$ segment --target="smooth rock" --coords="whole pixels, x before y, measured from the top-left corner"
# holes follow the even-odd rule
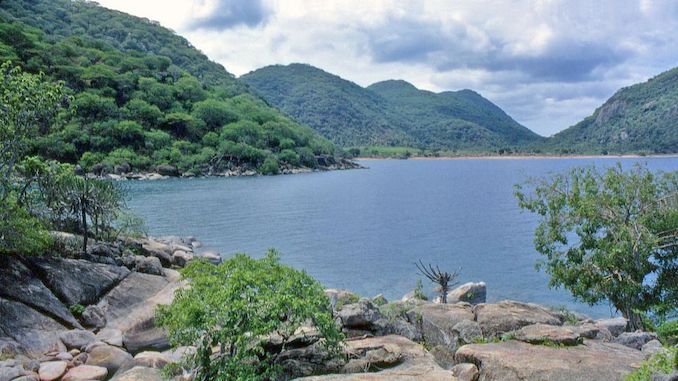
[[[81,319],[86,327],[100,328],[106,326],[106,317],[104,312],[101,307],[95,305],[91,305],[86,307],[82,315],[81,314]]]
[[[129,270],[123,267],[90,262],[83,260],[42,257],[36,256],[30,258],[31,263],[36,267],[50,289],[63,301],[68,305],[80,304],[85,305],[96,303],[101,296],[130,274]]]
[[[0,298],[0,337],[0,343],[2,347],[2,353],[11,353],[22,352],[27,355],[34,357],[38,357],[43,354],[52,351],[58,353],[67,350],[59,338],[59,333],[67,328],[63,325],[31,308],[25,304]]]
[[[484,337],[498,337],[507,332],[517,330],[525,326],[539,323],[551,325],[562,325],[561,317],[552,311],[540,305],[506,300],[495,304],[480,304],[475,306],[474,311],[476,316],[476,320],[480,326]]]
[[[142,367],[161,369],[167,365],[173,362],[170,357],[159,352],[151,351],[147,351],[137,354],[134,358],[134,365],[137,366],[144,366]]]
[[[223,260],[222,259],[221,255],[217,252],[213,251],[205,251],[200,253],[196,254],[196,256],[203,258],[211,263],[215,264],[216,265],[221,264]]]
[[[447,297],[447,302],[449,303],[466,302],[474,305],[486,302],[486,286],[485,282],[468,282],[448,292]]]
[[[131,369],[126,371],[120,375],[116,375],[111,381],[163,381],[162,373],[158,369],[136,366]]]
[[[624,332],[611,341],[637,350],[641,350],[644,345],[652,340],[656,340],[657,336],[655,333],[638,331],[639,332]]]
[[[61,332],[60,339],[68,349],[75,349],[82,350],[90,344],[96,340],[95,336],[92,332],[85,330],[70,330],[70,331]]]
[[[628,320],[622,317],[618,317],[616,318],[604,319],[596,320],[595,323],[597,325],[603,327],[609,331],[612,335],[612,336],[616,337],[627,330]]]
[[[454,325],[452,328],[457,334],[458,338],[462,340],[464,343],[469,344],[474,342],[477,340],[482,339],[482,332],[477,322],[470,320],[462,320]]]
[[[69,361],[73,360],[73,355],[67,352],[64,352],[57,354],[56,359],[64,361]]]
[[[36,374],[32,374],[30,375],[26,375],[16,378],[12,379],[12,381],[40,381],[39,376],[35,375]]]
[[[0,296],[14,301],[18,301],[38,311],[43,311],[47,313],[60,321],[60,323],[68,326],[80,328],[80,325],[70,312],[53,293],[51,290],[46,287],[36,274],[35,274],[16,257],[8,255],[0,255],[0,292]],[[9,326],[14,323],[7,321],[0,321],[0,327],[5,326]],[[5,320],[4,315],[2,320]]]
[[[649,355],[652,355],[663,350],[663,348],[662,344],[659,340],[655,339],[653,339],[644,344],[641,348],[641,351]]]
[[[119,348],[109,345],[101,345],[94,348],[89,352],[86,365],[90,365],[103,367],[107,369],[109,374],[115,374],[120,368],[133,360],[133,358],[130,354]]]
[[[194,259],[194,255],[193,253],[182,250],[175,250],[172,256],[172,260],[173,264],[180,267],[184,267],[190,261]]]
[[[163,351],[168,349],[172,346],[169,343],[167,334],[164,329],[156,327],[152,327],[150,328],[141,328],[136,331],[130,331],[125,334],[123,338],[124,347],[131,353],[134,354],[145,351]]]
[[[400,336],[389,335],[358,340],[353,340],[345,342],[345,351],[350,357],[358,359],[360,354],[369,354],[376,359],[382,358],[390,363],[392,367],[378,371],[370,373],[336,374],[300,378],[299,380],[314,381],[338,380],[347,381],[379,381],[383,380],[396,381],[456,381],[449,371],[442,369],[435,361],[432,355],[425,350],[422,346]],[[400,360],[394,361],[395,357]]]
[[[381,315],[378,308],[368,299],[362,299],[357,303],[347,304],[342,306],[340,310],[336,314],[339,319],[340,319],[343,326],[350,329],[364,329],[369,330],[374,328],[374,323],[381,318]]]
[[[17,367],[0,367],[0,381],[7,381],[14,380],[14,379],[23,375],[23,370]]]
[[[103,367],[87,365],[80,365],[69,370],[66,374],[61,381],[86,381],[105,380],[108,374],[107,369]]]
[[[171,266],[172,258],[172,251],[170,246],[156,241],[148,240],[142,244],[142,250],[146,255],[158,258],[162,264],[163,267],[167,267]]]
[[[109,328],[105,328],[101,330],[96,334],[96,339],[113,346],[122,347],[123,345],[123,337],[122,332],[118,329]]]
[[[408,313],[408,319],[422,332],[423,340],[429,345],[434,346],[439,345],[445,347],[454,352],[458,345],[458,332],[453,328],[460,322],[466,320],[474,320],[474,316],[472,306],[468,304],[444,304],[424,303],[418,305]]]
[[[478,368],[474,364],[466,363],[461,363],[463,364],[458,364],[451,368],[451,372],[453,376],[457,377],[458,381],[477,381],[479,373]]]
[[[617,344],[594,341],[585,341],[583,345],[559,348],[541,345],[534,345],[513,340],[498,343],[465,345],[456,352],[455,358],[458,363],[473,363],[479,368],[479,380],[488,381],[529,381],[533,380],[566,381],[580,380],[599,381],[621,380],[628,373],[640,366],[645,357],[641,352]]]
[[[356,294],[350,291],[342,289],[325,289],[324,291],[325,295],[329,298],[332,309],[336,309],[337,304],[340,306],[347,304],[355,303],[360,300],[360,297]]]
[[[544,324],[535,324],[523,327],[511,333],[515,336],[515,340],[526,342],[532,344],[550,344],[570,346],[577,345],[583,342],[583,340],[575,330],[569,327],[548,325]]]
[[[56,380],[66,373],[66,371],[68,364],[66,361],[52,361],[41,363],[38,372],[41,381],[51,381]]]

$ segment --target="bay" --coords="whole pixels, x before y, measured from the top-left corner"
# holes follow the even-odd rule
[[[129,197],[128,205],[146,220],[152,235],[194,235],[227,258],[240,251],[260,258],[270,247],[282,252],[282,262],[306,271],[327,287],[346,288],[365,296],[383,293],[389,300],[398,299],[414,287],[420,277],[428,290],[434,287],[417,273],[414,263],[421,260],[447,270],[461,269],[460,282],[485,281],[488,289],[488,301],[511,299],[573,309],[597,317],[610,316],[612,312],[607,304],[592,307],[574,302],[567,290],[549,290],[547,274],[536,271],[534,265],[539,256],[533,247],[533,232],[538,221],[536,216],[520,210],[513,194],[515,184],[532,177],[565,171],[575,166],[592,165],[602,168],[621,162],[625,169],[643,161],[651,170],[678,170],[678,157],[649,157],[645,158],[561,158],[414,160],[369,160],[361,162],[370,169],[264,177],[174,179],[128,183]]]

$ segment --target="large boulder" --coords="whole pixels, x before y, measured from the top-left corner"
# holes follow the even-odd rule
[[[612,336],[616,337],[626,331],[628,326],[628,320],[622,317],[618,317],[614,318],[595,320],[596,325],[605,329],[610,332]]]
[[[61,381],[87,381],[104,380],[107,378],[108,372],[106,368],[97,366],[85,365],[81,365],[73,368],[68,371]]]
[[[17,350],[24,353],[29,356],[36,357],[48,352],[62,352],[67,350],[59,338],[59,333],[67,328],[60,323],[22,303],[0,298],[0,337],[11,339],[7,343],[14,343],[18,346]]]
[[[163,351],[169,349],[171,346],[168,337],[167,332],[163,329],[152,325],[152,321],[147,325],[142,325],[135,327],[135,329],[128,331],[123,338],[124,347],[131,353],[135,354],[144,351]]]
[[[131,270],[143,273],[154,275],[163,275],[163,269],[161,261],[156,257],[152,256],[146,257],[138,255],[127,255],[122,258],[122,262],[124,266]]]
[[[116,376],[110,381],[165,381],[160,370],[153,368],[149,368],[140,366],[136,366]]]
[[[449,371],[442,369],[435,361],[432,355],[421,346],[401,336],[389,335],[345,342],[345,351],[350,359],[343,369],[344,372],[352,371],[361,373],[337,374],[300,378],[300,380],[313,381],[372,381],[384,380],[393,381],[413,381],[417,380],[426,381],[456,381]],[[387,365],[386,369],[375,366],[379,364]],[[362,373],[370,370],[371,373]]]
[[[161,369],[167,365],[174,362],[169,356],[159,352],[151,351],[147,351],[137,354],[134,358],[134,365],[137,366],[144,366],[142,367]]]
[[[356,294],[347,290],[339,289],[325,289],[324,291],[326,296],[329,298],[331,306],[333,310],[339,309],[347,304],[352,304],[358,302],[361,298]]]
[[[177,168],[171,165],[166,164],[163,164],[156,166],[156,169],[157,173],[163,176],[179,176],[180,174]]]
[[[32,271],[15,257],[7,255],[0,255],[0,293],[0,297],[20,302],[52,317],[67,326],[81,328],[80,325],[65,306],[59,300],[40,280]],[[7,325],[11,322],[3,322]],[[4,315],[2,320],[6,320]],[[4,323],[0,321],[0,326]]]
[[[472,308],[469,304],[443,304],[425,303],[418,305],[408,312],[409,321],[413,322],[422,334],[423,339],[428,345],[435,346],[443,346],[452,351],[456,350],[458,345],[459,333],[455,328],[457,324],[463,321],[474,320],[474,316]]]
[[[561,317],[556,313],[540,305],[506,300],[495,304],[478,304],[474,309],[476,320],[480,326],[485,337],[497,337],[507,332],[517,330],[525,326],[539,323],[551,325],[562,325]]]
[[[542,380],[557,381],[571,381],[576,380],[599,381],[620,380],[628,373],[638,367],[645,357],[641,352],[616,344],[593,341],[585,341],[584,345],[560,348],[542,345],[534,345],[512,340],[498,343],[484,344],[472,344],[461,347],[455,354],[455,358],[458,363],[473,363],[479,368],[479,380],[488,381],[538,381]]]
[[[41,257],[31,257],[31,263],[50,289],[63,301],[68,305],[80,304],[85,305],[96,303],[100,297],[130,274],[129,270],[120,266],[95,263],[83,260]]]
[[[41,381],[51,381],[58,380],[61,376],[65,374],[67,369],[68,363],[65,361],[48,361],[40,364],[38,372]]]
[[[106,344],[98,345],[91,349],[87,358],[86,365],[90,365],[103,367],[107,369],[109,374],[114,374],[122,367],[132,362],[133,358],[130,354],[117,347]]]
[[[343,327],[353,330],[372,330],[375,328],[375,324],[381,317],[378,307],[373,304],[369,299],[362,299],[356,303],[342,305],[340,310],[336,314],[340,320]]]
[[[613,342],[635,349],[640,350],[647,343],[653,340],[657,340],[657,334],[650,332],[646,332],[639,331],[635,332],[626,332],[622,333],[617,337],[613,341]]]
[[[68,349],[74,349],[83,350],[90,344],[96,341],[95,335],[91,332],[86,330],[81,330],[77,329],[63,332],[59,336],[61,340]]]
[[[579,334],[573,327],[548,325],[544,324],[535,324],[523,327],[518,330],[513,332],[513,336],[517,340],[533,344],[544,344],[563,345],[568,346],[577,345],[583,342],[583,338]]]
[[[152,256],[158,258],[164,267],[170,267],[172,263],[172,256],[173,252],[171,246],[151,239],[143,241],[141,248],[141,252],[146,256]]]
[[[447,297],[447,302],[449,303],[466,302],[474,305],[486,302],[486,284],[483,282],[468,282],[448,292]]]

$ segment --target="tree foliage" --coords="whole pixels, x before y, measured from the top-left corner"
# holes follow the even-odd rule
[[[329,301],[320,284],[307,274],[279,263],[279,255],[271,249],[263,259],[255,260],[243,254],[239,254],[217,266],[204,261],[192,261],[182,272],[183,277],[190,281],[190,287],[177,291],[171,305],[159,307],[156,323],[168,329],[171,343],[176,346],[193,345],[197,348],[195,353],[185,358],[188,367],[197,371],[196,380],[259,380],[274,379],[280,370],[277,355],[282,351],[289,340],[302,325],[312,323],[324,338],[325,346],[329,352],[335,351],[342,337],[333,319]],[[281,349],[273,352],[266,349],[272,335],[282,340]]]
[[[551,275],[550,286],[564,286],[579,300],[592,304],[608,301],[620,311],[637,328],[643,327],[639,313],[649,311],[665,316],[675,315],[678,303],[678,177],[676,173],[654,173],[639,165],[625,172],[619,164],[601,173],[594,168],[576,168],[566,174],[557,174],[548,179],[534,180],[518,186],[516,194],[521,207],[542,216],[535,233],[535,248],[545,257],[537,265]]]

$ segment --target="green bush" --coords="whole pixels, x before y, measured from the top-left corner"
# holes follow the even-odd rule
[[[272,156],[268,156],[264,161],[260,167],[258,169],[261,174],[268,175],[274,175],[279,173],[279,164],[276,158]]]
[[[670,320],[661,324],[656,328],[656,332],[660,340],[666,345],[674,345],[678,344],[678,320]]]
[[[651,381],[654,374],[669,374],[676,369],[678,369],[678,348],[674,347],[672,348],[665,348],[642,363],[640,368],[631,373],[624,378],[624,381]]]
[[[69,310],[73,315],[74,316],[78,318],[84,313],[85,309],[85,308],[83,305],[79,304],[74,304],[69,307]]]
[[[160,306],[157,312],[157,323],[168,330],[170,342],[174,347],[189,345],[196,346],[196,353],[184,358],[185,366],[196,371],[196,380],[258,380],[275,379],[282,371],[276,354],[265,350],[271,335],[277,335],[285,344],[302,325],[312,323],[319,331],[328,354],[336,353],[342,336],[333,318],[328,297],[324,294],[323,287],[309,275],[281,264],[278,253],[271,249],[264,258],[257,260],[243,254],[239,254],[217,266],[204,261],[194,261],[182,270],[183,277],[189,280],[191,287],[178,290],[171,305]]]

